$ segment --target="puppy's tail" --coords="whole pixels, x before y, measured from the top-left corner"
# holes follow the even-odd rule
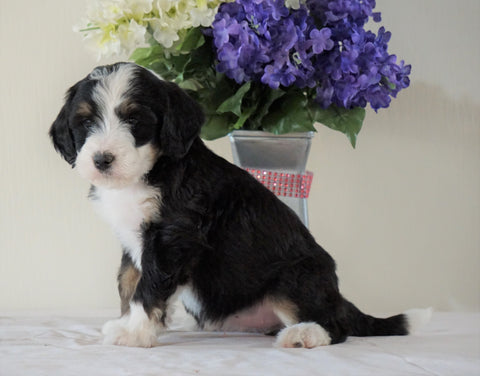
[[[397,315],[386,318],[377,318],[363,313],[351,303],[345,300],[345,305],[347,312],[349,335],[354,336],[379,336],[402,335],[410,334],[420,327],[428,323],[432,315],[432,308],[422,309],[413,309]]]

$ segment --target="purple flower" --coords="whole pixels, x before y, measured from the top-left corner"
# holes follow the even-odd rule
[[[288,9],[282,0],[266,0],[262,1],[244,0],[238,0],[234,3],[228,3],[221,6],[212,26],[215,47],[217,48],[218,70],[239,83],[248,80],[259,81],[268,85],[273,88],[284,86],[312,87],[316,85],[313,78],[315,71],[313,63],[316,55],[333,47],[333,42],[330,38],[331,30],[324,28],[317,30],[313,18],[309,16],[307,8],[304,4],[297,10]]]
[[[410,65],[396,62],[396,56],[388,53],[388,43],[392,34],[381,27],[376,34],[363,28],[370,18],[379,23],[382,14],[373,11],[376,0],[308,0],[296,10],[287,8],[282,0],[237,0],[221,5],[209,33],[213,38],[217,60],[217,70],[240,84],[247,81],[261,82],[275,89],[283,87],[315,88],[316,100],[324,109],[333,104],[344,108],[365,107],[368,102],[375,111],[388,105],[400,90],[409,86]]]
[[[315,54],[319,54],[325,50],[329,50],[334,47],[334,42],[330,39],[331,35],[331,30],[327,28],[321,29],[323,30],[313,29],[310,33],[310,37],[312,41],[313,47],[313,51]]]
[[[279,68],[274,65],[269,65],[265,67],[264,73],[261,79],[261,82],[267,84],[272,88],[276,89],[280,87],[280,85],[287,87],[291,85],[295,82],[296,78],[291,72],[290,70],[286,69]]]
[[[340,52],[341,61],[340,65],[343,73],[357,73],[359,72],[359,68],[357,64],[357,59],[359,55],[359,51],[354,48],[353,48],[349,50],[344,50]]]
[[[388,54],[388,43],[392,34],[381,27],[376,35],[370,31],[363,29],[370,16],[377,22],[381,20],[381,14],[373,11],[375,4],[375,0],[307,0],[307,6],[311,15],[322,22],[324,26],[331,30],[331,39],[334,43],[333,48],[318,55],[314,64],[316,71],[315,79],[319,83],[316,100],[324,109],[332,104],[347,108],[364,107],[369,103],[374,110],[390,105],[391,97],[395,97],[399,90],[408,86],[409,82],[410,65],[405,66],[402,60],[400,65],[396,64],[396,56]]]
[[[320,105],[323,108],[328,108],[333,102],[332,97],[333,99],[334,92],[335,90],[333,86],[331,86],[330,80],[326,79],[317,87],[316,91],[317,97],[316,95],[316,100]]]
[[[220,24],[219,27],[213,30],[214,41],[217,48],[225,44],[229,41],[230,35],[239,35],[240,31],[240,25],[236,22],[232,22],[232,20],[226,18],[219,21]]]

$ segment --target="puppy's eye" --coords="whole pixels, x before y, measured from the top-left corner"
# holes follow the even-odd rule
[[[89,128],[93,126],[94,125],[94,121],[92,119],[88,119],[87,117],[87,119],[83,119],[81,122],[82,126],[86,127],[84,128]]]
[[[134,118],[128,118],[126,121],[126,123],[132,126],[134,126],[138,124],[139,123],[138,119]]]

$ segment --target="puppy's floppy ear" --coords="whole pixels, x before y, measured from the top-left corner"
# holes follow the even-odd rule
[[[199,133],[204,121],[204,115],[200,105],[174,83],[164,82],[166,86],[168,98],[168,106],[164,115],[164,120],[160,136],[161,138],[160,143],[163,155],[167,155],[174,158],[181,158],[187,153],[193,142]]]
[[[75,84],[67,93],[65,103],[49,131],[49,134],[55,148],[72,167],[75,162],[77,153],[76,152],[72,135],[68,125],[69,121],[68,119],[71,105],[77,89]]]

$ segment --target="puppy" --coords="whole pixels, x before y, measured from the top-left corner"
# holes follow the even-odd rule
[[[197,136],[205,118],[199,105],[173,83],[163,81],[149,71],[132,63],[119,63],[97,68],[68,90],[64,105],[49,132],[55,148],[91,185],[89,198],[113,228],[124,249],[118,279],[122,317],[104,324],[105,343],[130,346],[153,347],[172,314],[172,303],[180,298],[201,329],[218,330],[254,330],[277,334],[276,345],[282,347],[313,347],[343,342],[349,336],[407,335],[417,322],[428,320],[429,310],[415,310],[384,319],[375,318],[361,312],[339,293],[334,260],[316,241],[293,212],[246,172],[212,153]]]

